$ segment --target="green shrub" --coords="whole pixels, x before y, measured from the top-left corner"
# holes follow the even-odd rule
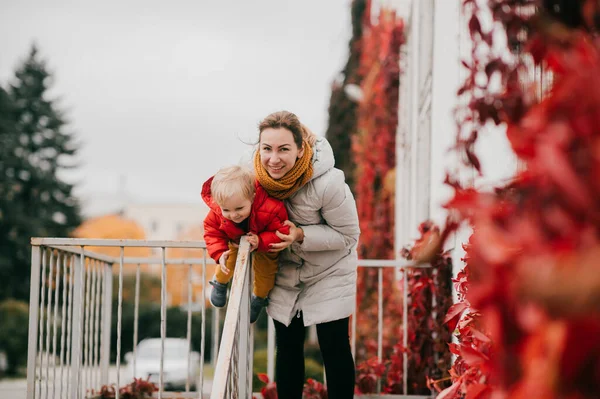
[[[258,379],[257,375],[260,373],[267,373],[267,369],[268,353],[266,348],[262,349],[255,349],[254,353],[253,362],[253,388],[256,392],[258,387],[265,385]]]
[[[318,381],[323,382],[323,378],[324,370],[322,364],[318,362],[311,358],[305,358],[305,379],[311,378]]]
[[[0,350],[6,353],[8,365],[6,372],[9,375],[15,375],[19,367],[26,364],[27,357],[28,335],[28,305],[27,302],[11,299],[0,302],[0,320],[2,320],[0,330]]]
[[[316,363],[323,364],[323,361],[321,353],[320,348],[317,344],[307,344],[309,343],[305,344],[305,358],[314,360]]]

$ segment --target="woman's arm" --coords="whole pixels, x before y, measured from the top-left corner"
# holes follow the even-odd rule
[[[338,170],[334,170],[331,178],[326,187],[322,196],[323,204],[322,202],[321,214],[326,223],[316,225],[298,226],[302,229],[304,238],[302,242],[294,241],[293,246],[305,251],[313,251],[336,250],[347,248],[357,243],[360,232],[359,223],[356,205],[354,198],[350,190],[345,181],[343,172]]]
[[[321,197],[322,201],[320,210],[325,223],[316,225],[308,225],[290,226],[290,235],[277,234],[282,239],[282,243],[272,245],[273,249],[280,250],[290,245],[294,248],[306,251],[340,250],[351,246],[357,243],[360,232],[356,204],[352,194],[345,181],[343,172],[334,169]]]

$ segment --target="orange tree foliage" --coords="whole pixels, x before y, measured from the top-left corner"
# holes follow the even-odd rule
[[[188,300],[188,279],[190,275],[189,265],[168,265],[168,272],[167,289],[170,294],[172,307],[187,304]],[[204,283],[202,280],[202,264],[194,264],[191,269],[192,291],[192,301],[197,303],[202,299],[203,287],[208,287],[208,281],[211,280],[215,272],[215,264],[207,264]],[[204,250],[185,248],[172,248],[167,250],[167,258],[189,258],[202,259],[204,255]],[[191,227],[177,237],[178,240],[187,241],[203,241],[204,228],[200,223],[199,225]],[[204,298],[206,306],[210,306],[207,295]],[[212,261],[207,253],[207,262]]]
[[[472,168],[480,169],[474,146],[479,130],[489,122],[506,125],[506,136],[523,167],[511,183],[490,193],[463,186],[449,177],[456,194],[447,205],[474,228],[467,250],[467,267],[455,281],[462,301],[453,306],[446,319],[452,328],[457,327],[458,343],[451,348],[459,356],[451,372],[454,383],[437,398],[597,398],[600,391],[600,303],[598,296],[600,264],[597,259],[600,247],[600,46],[596,34],[600,18],[600,4],[595,0],[545,1],[525,0],[490,0],[488,4],[496,23],[492,31],[482,29],[481,1],[465,0],[462,5],[470,16],[469,27],[474,43],[474,62],[466,64],[470,73],[461,91],[470,97],[468,108],[459,113],[459,135],[457,145]],[[553,87],[540,102],[533,93],[535,88],[524,80],[527,70],[522,63],[527,57],[553,73]],[[499,27],[503,28],[510,48],[521,50],[522,55],[510,61],[491,52]],[[487,87],[491,79],[501,84],[500,90]]]
[[[74,238],[107,239],[146,239],[146,234],[143,228],[134,221],[115,214],[111,214],[85,220],[73,233]],[[138,247],[127,247],[124,251],[125,257],[149,257],[151,253],[150,248]],[[97,247],[91,246],[84,248],[90,251],[115,257],[120,257],[120,247]],[[132,266],[128,265],[127,270],[132,271]]]
[[[105,239],[145,239],[146,235],[144,229],[135,222],[115,214],[111,214],[85,220],[73,233],[74,238]],[[160,299],[160,285],[157,285],[155,279],[148,276],[142,276],[141,281],[142,287],[141,292],[141,296],[151,301],[156,301]],[[123,290],[123,302],[133,302],[135,293],[135,280],[125,276]],[[151,256],[152,252],[150,248],[138,247],[126,247],[124,250],[124,257],[141,257],[146,258]],[[84,248],[89,251],[118,258],[120,257],[120,247],[98,247],[90,246]],[[136,265],[131,265],[125,264],[123,268],[125,274],[130,274],[135,273]],[[150,272],[150,267],[147,265],[141,265],[141,270],[146,274]],[[118,282],[113,283],[113,296],[117,295],[118,291]],[[119,267],[117,262],[113,267],[113,274],[118,274]]]

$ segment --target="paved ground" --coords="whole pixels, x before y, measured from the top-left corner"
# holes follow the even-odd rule
[[[26,379],[5,379],[0,381],[0,399],[26,399],[27,395],[27,383]],[[205,380],[203,390],[205,394],[210,394],[210,390],[213,382],[209,380]],[[109,377],[110,381],[116,382],[116,368],[111,366]],[[122,372],[120,379],[122,386],[124,382],[129,382],[131,379]],[[57,390],[54,398],[58,399],[59,395],[58,390]],[[48,398],[53,398],[53,396],[50,391]],[[41,397],[46,397],[43,393]]]
[[[26,389],[27,385],[25,379],[13,379],[9,380],[3,379],[5,380],[0,380],[0,398],[13,399],[26,399]]]

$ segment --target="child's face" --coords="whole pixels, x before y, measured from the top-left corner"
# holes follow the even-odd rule
[[[237,194],[229,198],[219,205],[222,211],[223,217],[234,222],[235,223],[239,223],[246,219],[250,215],[252,203],[252,200],[247,198],[241,194]]]

